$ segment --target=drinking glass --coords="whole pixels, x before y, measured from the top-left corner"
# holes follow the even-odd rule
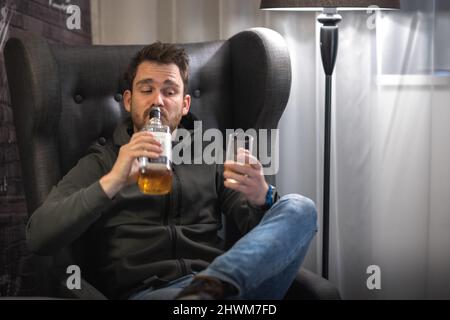
[[[227,135],[227,142],[226,157],[224,166],[224,170],[231,170],[227,164],[231,162],[235,162],[245,164],[249,164],[250,162],[246,160],[242,153],[238,153],[239,149],[244,149],[248,150],[251,155],[253,151],[253,138],[251,135],[240,132],[235,132]],[[236,184],[237,181],[233,179],[228,179],[226,180]]]

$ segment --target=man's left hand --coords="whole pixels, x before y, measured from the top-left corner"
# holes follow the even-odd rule
[[[265,198],[269,187],[265,179],[263,172],[263,167],[256,157],[255,157],[247,150],[243,149],[239,149],[237,153],[237,160],[240,162],[226,161],[224,167],[224,186],[228,188],[242,193],[246,198],[250,204],[259,207],[265,205]]]

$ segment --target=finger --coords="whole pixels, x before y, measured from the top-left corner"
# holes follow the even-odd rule
[[[134,142],[129,144],[132,148],[136,145],[143,145],[141,144],[147,145],[151,145],[159,147],[161,147],[161,145],[157,140],[153,139],[139,139]]]
[[[139,131],[141,132],[137,132],[133,134],[130,140],[130,142],[133,141],[138,138],[147,136],[154,137],[154,136],[151,132],[147,131]]]
[[[159,146],[154,144],[142,142],[143,143],[136,144],[129,147],[129,150],[132,151],[144,150],[158,153],[162,153],[163,151],[162,147]]]
[[[131,158],[147,157],[148,158],[155,159],[159,157],[161,153],[144,150],[137,150],[130,153],[132,154],[130,154]]]
[[[231,189],[245,194],[247,191],[247,187],[244,185],[236,182],[232,182],[228,180],[225,180],[224,182],[224,186],[229,189]]]
[[[255,174],[253,169],[250,165],[246,164],[244,164],[237,162],[233,162],[229,161],[225,163],[227,165],[224,167],[225,171],[232,171],[239,174],[244,175],[251,176]]]
[[[239,191],[239,187],[238,183],[234,183],[229,181],[230,180],[225,180],[224,182],[224,186],[229,189],[237,191]]]
[[[253,168],[258,169],[260,169],[262,166],[257,158],[248,151],[249,150],[242,149],[243,151],[239,153],[238,152],[237,158],[238,162],[241,162],[246,164],[250,164]]]
[[[241,175],[231,171],[228,170],[224,172],[224,178],[227,179],[232,179],[241,184],[245,184],[245,185],[249,184],[249,177],[244,175]]]
[[[156,139],[152,136],[139,136],[128,144],[133,145],[139,143],[145,142],[150,143],[161,146],[161,143]]]

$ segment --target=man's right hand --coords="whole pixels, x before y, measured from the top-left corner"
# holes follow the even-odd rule
[[[157,158],[162,152],[161,144],[156,140],[150,132],[138,132],[133,135],[129,143],[121,147],[116,161],[111,171],[100,179],[100,184],[107,195],[110,199],[125,186],[134,183],[136,183],[139,175],[139,166],[138,157]]]

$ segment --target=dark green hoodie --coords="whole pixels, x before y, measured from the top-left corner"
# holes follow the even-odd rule
[[[84,249],[90,258],[89,264],[94,270],[95,285],[106,295],[111,298],[123,297],[144,283],[153,284],[152,280],[170,281],[193,271],[199,271],[205,268],[214,258],[223,253],[223,241],[217,234],[222,225],[222,214],[232,217],[243,235],[260,222],[264,212],[249,205],[242,195],[223,186],[223,166],[219,164],[182,164],[173,166],[173,191],[167,196],[150,196],[142,194],[134,184],[124,188],[112,199],[108,198],[99,183],[100,178],[109,172],[115,162],[120,146],[129,143],[132,126],[131,120],[127,119],[115,131],[112,139],[103,146],[95,145],[89,154],[80,160],[74,168],[53,188],[45,202],[32,215],[27,226],[27,237],[28,243],[33,252],[43,255],[52,255],[77,240],[83,239]]]

